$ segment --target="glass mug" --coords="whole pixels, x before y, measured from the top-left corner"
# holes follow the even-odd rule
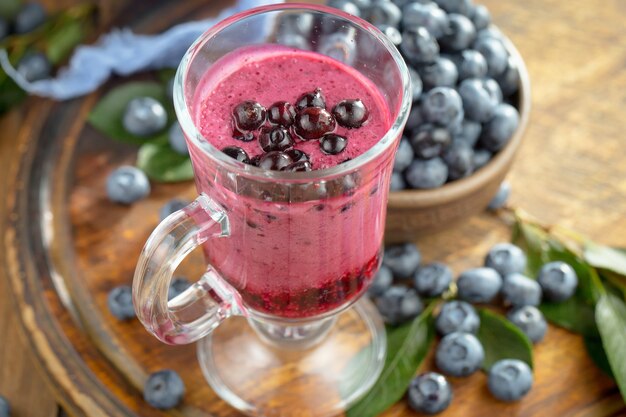
[[[334,9],[315,5],[282,4],[251,9],[218,23],[199,38],[184,55],[174,81],[174,105],[189,148],[199,198],[162,221],[148,239],[138,261],[133,284],[133,298],[138,317],[147,330],[167,344],[183,344],[201,340],[198,351],[204,374],[216,392],[230,403],[248,414],[280,416],[331,415],[352,404],[372,386],[382,369],[385,352],[384,326],[370,302],[364,299],[348,309],[363,294],[379,268],[385,221],[387,196],[395,151],[410,109],[411,100],[409,71],[394,45],[368,22]],[[332,168],[307,172],[269,171],[238,162],[210,144],[196,126],[195,92],[206,70],[233,51],[271,43],[312,50],[344,62],[371,80],[380,90],[392,119],[388,131],[374,146],[357,157]],[[341,385],[341,397],[302,415],[293,404],[280,411],[237,389],[238,382],[228,380],[231,374],[256,367],[245,362],[251,354],[272,356],[263,371],[271,372],[276,361],[297,363],[300,370],[308,360],[332,359],[342,351],[348,363],[359,354],[363,363],[358,371],[343,369],[329,371],[324,383]],[[190,252],[201,245],[208,267],[199,280],[177,297],[168,302],[168,289],[175,269]],[[351,326],[333,326],[340,315],[344,321],[361,322],[360,332],[369,336],[358,348],[349,348],[350,341],[339,336]],[[240,358],[229,363],[214,360],[227,345],[230,351],[241,349]],[[241,317],[239,329],[229,333],[225,330],[234,318]],[[273,396],[295,388],[273,385]],[[265,378],[260,370],[250,377]],[[245,333],[249,339],[233,341]]]

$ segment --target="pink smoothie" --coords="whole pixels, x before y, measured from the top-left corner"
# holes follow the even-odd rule
[[[208,260],[224,278],[239,290],[248,308],[275,316],[295,318],[316,316],[347,305],[363,292],[377,270],[383,234],[389,177],[391,173],[393,149],[376,163],[359,171],[305,185],[285,185],[254,179],[230,177],[194,146],[190,146],[198,188],[227,210],[230,226],[230,237],[208,240],[204,247]],[[257,47],[232,52],[210,67],[199,84],[193,100],[193,117],[203,136],[219,149],[228,146],[240,146],[252,157],[263,152],[257,141],[243,142],[232,138],[231,110],[243,100],[255,100],[268,108],[274,102],[286,100],[292,103],[302,94],[321,87],[329,110],[340,100],[361,98],[370,112],[367,123],[359,129],[338,128],[335,132],[348,137],[348,147],[337,156],[321,153],[318,140],[298,141],[295,146],[309,155],[314,169],[328,168],[360,155],[381,139],[390,127],[391,115],[378,88],[357,71],[335,60],[315,53],[281,47]]]

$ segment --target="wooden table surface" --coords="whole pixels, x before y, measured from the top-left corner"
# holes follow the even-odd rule
[[[622,108],[626,103],[626,34],[623,30],[623,23],[626,18],[626,2],[619,0],[592,2],[581,0],[535,0],[519,1],[484,0],[494,15],[494,20],[513,41],[525,59],[530,73],[533,90],[531,121],[521,152],[509,177],[513,187],[512,203],[548,223],[560,222],[608,245],[626,246],[626,155],[624,151],[626,124]],[[33,365],[29,349],[21,340],[18,320],[10,302],[5,296],[8,292],[6,277],[0,277],[0,369],[0,394],[9,398],[19,417],[54,417],[60,413],[48,384]],[[6,165],[7,150],[12,146],[11,140],[28,108],[28,103],[0,120],[0,167]],[[614,398],[603,407],[604,399],[600,392],[594,412],[582,410],[575,415],[623,415],[623,408],[615,408]],[[48,9],[59,8],[77,2],[72,0],[45,0]],[[4,198],[2,181],[0,181],[0,198]],[[443,237],[436,241],[450,240]]]

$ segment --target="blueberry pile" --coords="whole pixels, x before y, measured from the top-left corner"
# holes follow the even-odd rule
[[[327,4],[366,19],[378,27],[398,47],[409,66],[413,87],[413,106],[396,156],[391,184],[392,192],[407,189],[432,189],[468,176],[488,163],[494,154],[504,148],[518,127],[519,115],[513,104],[519,87],[519,75],[518,62],[507,52],[503,36],[491,23],[490,13],[485,6],[473,4],[471,0],[329,0]]]
[[[561,302],[568,299],[575,293],[578,283],[577,275],[570,265],[560,261],[544,264],[535,279],[525,276],[527,260],[525,253],[518,247],[509,243],[500,243],[493,246],[485,257],[484,266],[463,271],[454,283],[452,270],[441,262],[422,264],[421,254],[414,244],[406,243],[386,247],[382,265],[368,291],[386,322],[391,325],[402,324],[418,316],[422,311],[428,299],[445,296],[446,300],[442,305],[435,319],[435,328],[441,339],[435,353],[435,366],[445,375],[456,377],[467,377],[481,368],[485,355],[483,347],[476,335],[480,327],[480,317],[472,304],[499,303],[509,309],[507,318],[534,343],[541,341],[547,330],[547,322],[538,307],[542,300]],[[493,396],[502,401],[515,401],[520,399],[530,390],[533,380],[532,372],[526,363],[515,359],[504,359],[495,363],[488,372],[488,387]],[[415,377],[410,386],[407,394],[410,407],[419,412],[433,414],[443,411],[451,403],[452,389],[445,376],[432,371]],[[449,300],[456,290],[456,299]]]
[[[309,155],[295,148],[298,141],[318,140],[322,153],[329,155],[337,155],[343,152],[348,144],[348,137],[334,133],[338,125],[350,129],[360,128],[368,120],[369,111],[361,99],[344,99],[329,110],[326,105],[326,100],[321,89],[317,88],[313,91],[304,93],[297,100],[295,105],[285,101],[279,101],[266,108],[258,102],[247,100],[236,105],[232,111],[233,139],[245,142],[257,141],[261,153],[250,157],[243,148],[234,145],[223,148],[222,152],[239,161],[265,169],[296,172],[311,171],[312,167]]]

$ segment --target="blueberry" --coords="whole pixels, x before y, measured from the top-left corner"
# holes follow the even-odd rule
[[[436,319],[435,324],[437,331],[443,336],[456,332],[471,333],[475,334],[478,330],[480,325],[480,319],[474,307],[469,303],[462,301],[449,301],[443,305]]]
[[[488,67],[487,66],[487,62],[481,53],[472,49],[466,49],[453,56],[453,60],[457,66],[459,82],[469,78],[484,78],[487,74]]]
[[[514,324],[534,343],[541,341],[544,337],[547,330],[547,323],[542,313],[534,306],[525,306],[511,311],[507,314],[507,318]]]
[[[10,417],[11,413],[11,408],[9,403],[7,399],[1,396],[0,397],[0,417]]]
[[[181,126],[179,122],[174,122],[170,128],[168,132],[168,141],[172,149],[176,152],[182,155],[189,155],[189,151],[187,143]]]
[[[368,295],[375,297],[381,295],[391,287],[393,282],[393,274],[391,270],[386,265],[381,265],[372,282],[368,289]]]
[[[394,26],[386,25],[378,25],[378,29],[398,48],[402,41],[402,35],[398,28]]]
[[[184,209],[191,202],[185,200],[174,198],[165,203],[159,210],[159,217],[160,221],[164,220],[168,216],[177,211]]]
[[[501,89],[498,83],[495,79],[491,78],[484,78],[482,81],[485,89],[488,91],[491,96],[497,98],[498,104],[502,103],[503,99],[503,94]]]
[[[406,28],[402,34],[402,41],[400,48],[405,58],[413,64],[421,64],[434,62],[434,61],[439,55],[439,46],[435,38],[424,27],[417,27],[413,28]]]
[[[406,137],[403,137],[400,142],[395,156],[393,170],[396,172],[401,172],[405,170],[409,166],[413,160],[414,156],[413,150],[409,141]]]
[[[247,100],[238,104],[234,107],[232,112],[234,127],[239,131],[243,133],[253,131],[262,126],[266,119],[266,109],[259,103],[251,100]]]
[[[426,93],[422,102],[422,111],[426,121],[437,124],[441,126],[448,126],[458,121],[462,121],[464,113],[463,108],[463,102],[460,95],[453,88],[445,87],[436,87]]]
[[[337,31],[331,32],[320,37],[317,51],[322,54],[330,57],[349,65],[353,65],[356,55],[356,29],[351,27],[346,28],[342,27]]]
[[[424,65],[419,67],[418,70],[420,76],[425,90],[429,90],[435,87],[451,87],[455,86],[458,78],[458,73],[456,65],[448,58],[440,56],[433,63]]]
[[[330,112],[322,108],[316,107],[306,107],[297,114],[294,125],[296,134],[305,140],[317,139],[335,130],[336,125],[336,121]]]
[[[411,80],[411,84],[412,90],[411,89],[412,97],[413,102],[417,101],[420,97],[422,93],[423,89],[423,83],[421,78],[419,74],[416,70],[411,67],[408,67]]]
[[[386,323],[393,325],[398,325],[412,319],[420,314],[423,309],[423,304],[415,290],[400,286],[392,286],[381,295],[377,297],[375,302],[380,313],[383,317]]]
[[[529,305],[536,306],[541,302],[542,292],[540,285],[536,281],[525,276],[519,273],[512,273],[505,276],[503,281],[502,292],[503,299],[505,303],[515,308]]]
[[[369,111],[363,102],[359,99],[347,99],[341,101],[333,108],[332,113],[338,124],[349,129],[361,127],[368,119],[369,115]]]
[[[474,152],[473,157],[473,161],[474,169],[475,171],[485,166],[491,160],[492,154],[491,152],[485,149],[476,149]]]
[[[437,157],[426,160],[414,160],[405,173],[405,179],[409,186],[416,189],[431,189],[440,187],[445,183],[448,175],[448,170],[446,165],[441,158]]]
[[[402,26],[405,28],[410,28],[423,27],[429,31],[435,38],[439,38],[445,33],[448,23],[446,13],[434,3],[425,3],[413,2],[405,5],[402,10],[403,14],[402,19]]]
[[[302,151],[297,149],[290,149],[285,152],[291,159],[294,163],[307,161],[311,161],[308,155]]]
[[[293,123],[296,115],[296,111],[294,106],[290,103],[285,101],[280,101],[271,105],[267,110],[267,118],[271,124],[277,125],[285,127],[290,127]]]
[[[6,37],[8,36],[10,32],[10,28],[9,23],[4,17],[0,16],[0,41],[1,41]]]
[[[24,55],[20,60],[16,68],[17,71],[26,81],[33,82],[44,79],[49,78],[52,68],[51,64],[45,54],[38,52],[31,52]]]
[[[464,143],[456,141],[452,143],[452,145],[445,150],[443,154],[443,159],[448,168],[448,180],[452,181],[469,176],[473,171],[473,148]]]
[[[307,172],[312,170],[312,166],[310,162],[308,161],[301,161],[297,162],[294,162],[281,169],[281,171],[296,172]]]
[[[279,151],[272,151],[262,155],[258,161],[258,167],[262,169],[269,170],[281,170],[294,162],[290,158],[287,154]]]
[[[404,243],[389,246],[385,248],[383,260],[383,265],[387,266],[392,272],[395,278],[404,279],[408,279],[414,274],[418,267],[421,260],[421,255],[415,244],[411,243]]]
[[[453,332],[443,337],[440,342],[436,350],[435,357],[436,365],[442,372],[451,376],[464,377],[471,375],[480,368],[484,359],[484,350],[480,342],[474,335],[469,333]]]
[[[488,303],[494,300],[502,288],[502,278],[495,269],[482,267],[484,268],[475,268],[464,271],[459,277],[457,281],[458,297],[462,300],[473,303]]]
[[[372,0],[350,0],[361,10],[362,14],[366,15],[370,8],[372,4]]]
[[[489,36],[478,36],[472,47],[482,54],[487,61],[488,69],[488,75],[491,77],[496,77],[503,73],[507,66],[508,53],[501,40],[497,38]]]
[[[135,317],[136,315],[132,300],[132,288],[129,286],[119,286],[110,291],[107,298],[107,303],[110,313],[119,320],[127,320]]]
[[[144,172],[132,166],[121,166],[109,174],[106,184],[106,189],[108,197],[113,202],[125,204],[131,204],[148,196],[150,192],[150,183]]]
[[[443,375],[433,372],[429,372],[420,375],[413,379],[409,386],[407,394],[409,407],[413,410],[419,413],[430,414],[436,414],[441,412],[449,406],[453,396],[451,386]]]
[[[509,56],[507,62],[507,66],[504,72],[497,77],[496,80],[502,92],[505,97],[509,97],[518,91],[520,83],[520,78],[518,65],[516,60],[513,56]]]
[[[441,47],[451,51],[460,51],[469,47],[476,38],[476,31],[473,24],[467,17],[460,14],[452,13],[448,15],[448,28],[444,35],[438,39]]]
[[[313,91],[302,94],[296,101],[296,106],[297,110],[302,110],[306,108],[313,107],[324,109],[326,106],[326,101],[321,88],[317,88]]]
[[[484,265],[495,270],[503,277],[513,273],[522,273],[525,271],[527,260],[525,253],[518,247],[510,243],[498,243],[491,248],[486,256]]]
[[[399,172],[393,172],[391,176],[390,185],[390,191],[401,191],[406,189],[407,187],[406,181],[404,179],[403,175]]]
[[[305,38],[309,37],[315,25],[315,16],[311,13],[284,13],[280,15],[278,27],[278,37],[286,38],[290,35]]]
[[[249,142],[254,140],[255,139],[254,132],[241,132],[234,128],[233,133],[233,138],[244,142]]]
[[[420,105],[413,105],[409,114],[405,128],[405,131],[412,131],[417,128],[423,123],[425,122]]]
[[[481,134],[482,126],[479,122],[471,121],[473,120],[464,119],[461,123],[461,127],[460,132],[453,135],[453,142],[461,142],[468,146],[472,148],[476,145]]]
[[[458,88],[458,92],[461,98],[465,112],[465,117],[470,120],[483,123],[491,119],[495,113],[499,100],[491,91],[486,88],[484,80],[473,78],[462,80]]]
[[[167,123],[167,114],[165,109],[161,103],[152,97],[139,97],[130,100],[125,109],[122,122],[125,130],[134,135],[143,137],[153,135],[164,129]]]
[[[560,302],[569,299],[575,293],[578,283],[578,278],[576,273],[570,265],[560,261],[544,264],[539,272],[537,280],[543,291],[544,297],[548,300],[554,302]]]
[[[342,11],[359,17],[361,16],[361,12],[358,6],[351,1],[347,0],[329,0],[327,3],[328,6],[338,9]]]
[[[483,125],[483,128],[481,133],[480,144],[489,151],[496,152],[502,149],[508,142],[516,131],[519,124],[519,113],[513,106],[504,103],[497,106],[491,119]]]
[[[476,5],[473,10],[471,17],[472,22],[474,25],[477,31],[479,31],[486,28],[490,25],[491,21],[491,15],[487,7],[483,5]]]
[[[420,158],[427,159],[433,158],[441,155],[446,148],[450,145],[452,138],[449,131],[444,128],[436,126],[430,123],[425,123],[415,129],[413,136],[409,140],[415,155]]]
[[[471,0],[434,0],[442,9],[449,13],[456,13],[461,14],[467,16],[472,12],[473,6]]]
[[[176,407],[182,400],[185,390],[184,383],[178,374],[172,370],[163,370],[151,374],[145,383],[144,388],[144,399],[148,404],[157,409],[166,410]]]
[[[287,129],[281,126],[276,126],[274,127],[262,127],[258,136],[258,141],[260,146],[265,152],[276,151],[284,151],[293,147],[294,143],[293,139]]]
[[[168,291],[168,301],[176,297],[184,292],[187,288],[191,286],[191,282],[187,278],[183,277],[174,277],[171,281]]]
[[[413,285],[420,295],[427,297],[438,297],[449,288],[453,278],[451,269],[444,264],[436,262],[418,267],[418,268],[413,277]]]
[[[489,371],[488,380],[488,387],[493,396],[499,400],[508,402],[519,400],[529,392],[533,383],[533,377],[531,369],[525,362],[515,359],[502,359],[493,364]]]
[[[224,147],[221,151],[225,154],[238,161],[244,163],[249,163],[249,158],[247,153],[242,148],[235,146],[226,146],[228,147]]]
[[[368,20],[373,24],[377,26],[381,25],[398,26],[402,18],[402,13],[399,7],[391,1],[385,0],[374,0],[368,10]]]
[[[17,34],[24,34],[34,30],[45,22],[46,18],[46,12],[41,4],[32,2],[34,3],[26,3],[21,6],[14,19],[13,26],[14,32]]]
[[[320,147],[323,153],[329,155],[335,155],[340,153],[344,151],[348,143],[347,137],[332,133],[326,133],[320,140]]]
[[[505,181],[501,183],[499,188],[497,192],[489,203],[487,209],[493,211],[502,208],[506,203],[509,197],[511,190],[510,184]]]

